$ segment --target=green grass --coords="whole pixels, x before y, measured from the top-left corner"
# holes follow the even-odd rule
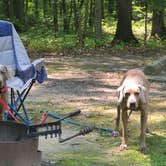
[[[95,151],[91,151],[87,150],[89,151],[79,151],[79,153],[73,152],[68,153],[64,154],[60,154],[63,155],[63,161],[62,161],[58,164],[62,165],[69,166],[79,166],[77,165],[82,166],[109,166],[110,164],[104,161],[103,162],[102,156],[103,158],[102,154],[101,154],[97,151],[93,152]],[[89,155],[84,155],[82,154],[87,154]]]
[[[147,134],[147,140],[146,138],[147,146],[149,151],[147,155],[141,154],[139,147],[139,135],[140,131],[139,126],[140,128],[139,119],[139,113],[135,113],[132,117],[129,125],[131,129],[129,133],[130,134],[128,146],[128,149],[124,151],[119,151],[119,146],[121,142],[120,136],[116,139],[112,138],[110,134],[102,132],[97,132],[98,134],[94,136],[95,140],[93,140],[94,146],[99,146],[101,150],[94,148],[96,147],[89,146],[88,149],[79,149],[79,146],[75,148],[71,151],[60,153],[50,154],[50,156],[55,165],[62,166],[123,166],[164,166],[166,163],[166,157],[165,159],[166,151],[166,136],[165,134],[166,122],[163,116],[159,114],[154,113],[149,115],[149,128],[151,132]],[[95,124],[101,127],[111,129],[113,128],[113,121],[112,117],[106,116],[99,116],[98,111],[102,110],[104,106],[98,106],[97,112],[90,112],[90,114],[85,117],[81,115],[74,118],[74,120],[82,122],[89,124]],[[58,109],[51,103],[34,103],[30,103],[28,108],[35,107],[35,110],[40,111],[43,109],[46,109],[51,111],[53,110],[57,113],[62,115],[67,113],[67,112],[71,111],[71,108]],[[95,109],[93,106],[89,109]],[[78,131],[78,129],[74,128]]]

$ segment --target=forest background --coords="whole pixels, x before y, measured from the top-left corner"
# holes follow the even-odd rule
[[[150,132],[147,136],[147,143],[149,150],[148,156],[141,154],[138,147],[140,129],[139,113],[133,113],[130,120],[131,136],[129,139],[129,149],[124,152],[119,152],[120,138],[114,139],[108,134],[94,132],[82,138],[73,139],[73,145],[71,142],[61,145],[53,140],[46,140],[41,143],[40,147],[43,152],[43,166],[47,165],[70,166],[108,166],[113,165],[117,166],[121,165],[128,166],[138,165],[149,166],[161,166],[166,165],[166,160],[165,156],[166,152],[166,132],[165,111],[166,105],[165,101],[166,95],[165,81],[166,43],[166,0],[0,0],[0,19],[11,21],[15,26],[31,58],[35,59],[39,57],[44,57],[47,71],[48,71],[48,79],[41,86],[37,84],[31,92],[26,106],[35,120],[40,117],[38,113],[45,110],[63,115],[78,108],[83,112],[80,116],[74,118],[79,121],[90,124],[95,124],[99,127],[113,129],[114,125],[113,121],[116,115],[116,104],[117,98],[115,92],[125,71],[131,68],[138,67],[143,69],[150,64],[158,66],[149,72],[151,85],[149,107],[149,116],[148,121]],[[69,126],[63,134],[67,133],[71,134],[74,130],[78,131],[75,127],[69,128]]]
[[[144,46],[151,49],[160,48],[164,48],[166,35],[165,20],[165,14],[166,0],[0,0],[0,19],[9,20],[13,22],[16,28],[21,34],[23,40],[27,48],[31,51],[46,51],[48,52],[67,49],[84,48],[100,48],[118,50],[123,50],[124,47],[128,49],[131,45],[138,48]]]

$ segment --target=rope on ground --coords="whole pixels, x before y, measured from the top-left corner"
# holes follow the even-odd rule
[[[74,121],[70,119],[64,119],[64,122],[74,125],[78,126],[89,127],[86,125],[81,124],[78,122]],[[98,130],[102,132],[106,132],[110,134],[112,134],[113,130],[109,129],[102,128],[94,126],[93,125],[94,129]],[[58,115],[54,113],[48,112],[46,112],[47,114],[53,118],[60,119],[61,119],[61,116]]]

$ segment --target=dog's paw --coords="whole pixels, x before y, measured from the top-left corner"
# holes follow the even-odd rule
[[[148,153],[148,150],[146,146],[142,146],[140,149],[141,153],[146,154]]]
[[[115,130],[114,130],[112,134],[113,137],[118,137],[119,135],[119,131]]]
[[[124,150],[127,149],[127,144],[121,144],[120,146],[120,150]]]

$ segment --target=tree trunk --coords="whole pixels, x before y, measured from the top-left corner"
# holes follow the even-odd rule
[[[100,0],[95,0],[95,10],[94,25],[94,29],[95,39],[97,43],[97,40],[100,40],[102,36],[102,7],[101,9],[102,4],[101,6],[102,1]]]
[[[89,21],[89,26],[92,27],[93,27],[94,23],[94,4],[93,0],[90,0],[90,8]]]
[[[78,27],[77,31],[78,35],[79,45],[82,47],[84,47],[85,43],[85,39],[83,25],[83,16],[82,12],[84,1],[85,0],[81,0],[78,4],[78,8],[77,12],[78,16],[77,14],[78,18]]]
[[[2,3],[3,14],[7,17],[10,17],[10,13],[9,15],[10,11],[10,0],[3,0]]]
[[[9,0],[8,3],[8,17],[11,18],[14,16],[14,1],[13,0]]]
[[[73,4],[74,18],[74,23],[75,31],[77,32],[78,31],[79,23],[78,13],[76,1],[74,0],[73,0]]]
[[[83,47],[85,45],[85,41],[87,29],[88,13],[89,1],[90,0],[85,0],[85,12],[84,23],[84,27],[82,36],[83,40]]]
[[[28,11],[28,0],[26,0],[25,3],[25,17],[27,15]]]
[[[134,36],[132,30],[132,23],[131,25],[132,17],[132,0],[117,0],[117,11],[118,19],[116,33],[112,42],[112,44],[118,43],[121,42],[127,42],[125,43],[132,42],[136,42],[136,43],[138,42],[136,38]]]
[[[144,27],[145,31],[144,36],[144,45],[146,45],[147,35],[148,37],[148,31],[147,27],[148,23],[148,4],[147,0],[145,0],[145,5],[144,3],[145,9],[145,16]]]
[[[113,13],[115,6],[115,0],[108,0],[108,13],[111,14]]]
[[[43,14],[44,18],[46,18],[47,10],[48,10],[47,5],[48,1],[47,0],[43,0]]]
[[[166,28],[164,26],[164,10],[162,9],[153,9],[152,25],[152,29],[151,34],[152,37],[160,38],[165,37],[166,33]]]
[[[53,0],[53,17],[54,27],[54,31],[57,32],[58,30],[58,0]]]
[[[39,4],[38,0],[34,0],[35,6],[35,16],[37,20],[38,18],[39,14],[39,10],[38,7],[39,9]]]
[[[101,14],[103,20],[105,16],[104,13],[104,0],[101,0]]]
[[[24,0],[16,0],[14,4],[14,16],[21,22],[25,21],[24,20]]]
[[[70,0],[70,10],[68,20],[69,27],[70,27],[71,17],[72,19],[73,7],[73,0]]]
[[[66,2],[67,4],[66,0],[62,0],[62,5],[63,19],[63,26],[64,32],[68,32],[69,30],[69,25],[67,13],[67,6]]]
[[[48,2],[50,9],[51,7],[52,2],[51,4],[51,2],[53,1],[49,0],[49,2]]]

